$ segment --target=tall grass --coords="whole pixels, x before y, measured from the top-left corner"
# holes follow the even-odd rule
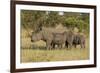
[[[46,43],[41,40],[33,43],[32,44],[31,39],[28,35],[28,31],[27,33],[25,30],[22,30],[21,33],[21,54],[20,59],[21,57],[21,62],[45,62],[49,61],[47,62],[54,61],[63,61],[78,60],[84,60],[89,59],[89,38],[86,39],[86,48],[83,49],[82,50],[78,44],[77,48],[74,48],[74,47],[70,49],[66,48],[58,49],[58,48],[50,50],[48,50],[45,48],[46,44]]]
[[[32,49],[22,49],[21,52],[21,62],[44,62],[49,61],[47,62],[52,61],[61,61],[76,60],[84,60],[89,59],[89,50],[88,49],[84,49],[74,48],[69,50],[65,49],[62,49],[48,50]]]

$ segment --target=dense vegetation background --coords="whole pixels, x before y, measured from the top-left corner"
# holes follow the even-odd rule
[[[71,28],[77,27],[81,33],[83,31],[87,33],[89,32],[89,14],[87,13],[82,13],[68,12],[62,12],[48,11],[37,11],[25,10],[21,10],[21,24],[22,28],[28,29],[29,28],[35,30],[35,31],[40,29],[40,28],[44,26],[49,27],[53,27],[59,24],[61,24],[66,27]]]

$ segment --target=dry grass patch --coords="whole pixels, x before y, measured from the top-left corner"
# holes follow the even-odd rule
[[[62,49],[48,50],[32,49],[22,49],[21,52],[21,62],[39,62],[54,61],[61,61],[76,60],[84,60],[89,59],[89,49],[85,48],[85,49],[74,48],[69,50],[65,49]]]

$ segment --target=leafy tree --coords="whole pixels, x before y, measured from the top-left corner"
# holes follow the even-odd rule
[[[49,27],[53,27],[59,24],[60,23],[65,26],[71,28],[77,27],[78,28],[80,32],[84,30],[84,31],[88,32],[87,31],[89,32],[89,13],[85,13],[71,12],[62,12],[61,16],[58,11],[43,11],[29,10],[21,10],[21,27],[27,30],[28,29],[33,29],[34,31],[41,30],[41,27],[44,26]]]

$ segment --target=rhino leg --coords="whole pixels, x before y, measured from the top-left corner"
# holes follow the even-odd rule
[[[55,46],[56,44],[52,42],[51,44],[51,48],[55,48]]]
[[[85,48],[85,41],[84,39],[81,43],[81,48]]]
[[[76,44],[74,44],[75,49],[76,48]]]
[[[58,46],[61,50],[62,46],[60,43]]]
[[[47,41],[46,46],[47,50],[50,50],[51,48],[51,42],[49,41]]]
[[[81,48],[85,48],[85,44],[83,42],[81,45]]]
[[[66,40],[65,45],[65,47],[69,48],[68,47],[68,42]]]
[[[69,47],[71,50],[72,46],[72,42],[69,42]]]
[[[80,44],[81,48],[84,48],[84,43],[82,41]]]

